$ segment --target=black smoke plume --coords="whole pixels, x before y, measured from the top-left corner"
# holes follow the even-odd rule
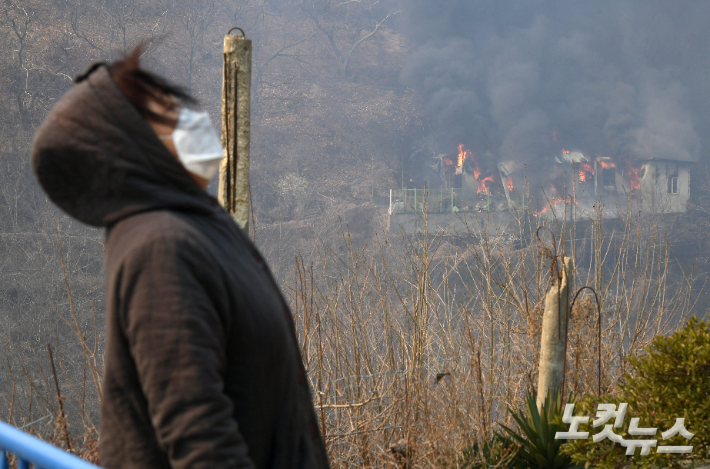
[[[404,0],[404,29],[416,46],[400,76],[401,82],[422,94],[432,124],[434,152],[453,154],[460,142],[481,157],[487,154],[491,164],[515,158],[534,170],[535,162],[566,149],[579,150],[586,154],[628,159],[665,159],[698,161],[706,152],[710,137],[710,28],[706,27],[710,12],[710,2],[704,0],[677,2],[641,0],[551,1],[452,0]]]

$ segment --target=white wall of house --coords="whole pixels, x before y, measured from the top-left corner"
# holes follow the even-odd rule
[[[690,198],[690,164],[685,162],[665,161],[650,161],[643,164],[641,172],[641,188],[642,210],[647,213],[659,214],[685,212]]]

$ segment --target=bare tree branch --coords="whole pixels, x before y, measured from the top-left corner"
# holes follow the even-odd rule
[[[343,64],[343,70],[342,68],[343,75],[347,76],[347,71],[350,59],[352,55],[358,46],[363,42],[374,35],[378,30],[383,23],[391,16],[395,15],[401,12],[401,10],[389,13],[387,16],[377,23],[372,31],[359,39],[352,45],[347,55]]]
[[[78,6],[72,11],[70,23],[73,32],[76,37],[82,39],[91,47],[95,49],[100,51],[106,58],[108,55],[104,49],[99,46],[89,39],[86,35],[79,32],[78,25],[78,21],[79,17]]]

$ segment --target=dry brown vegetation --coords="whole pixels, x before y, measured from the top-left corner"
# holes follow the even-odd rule
[[[0,106],[4,110],[0,117],[0,297],[0,349],[12,356],[29,353],[28,340],[36,347],[52,340],[56,328],[61,338],[71,332],[57,321],[55,310],[69,305],[62,279],[53,226],[56,219],[65,256],[67,274],[73,288],[81,325],[91,324],[89,299],[92,293],[97,312],[103,310],[103,253],[99,233],[71,220],[49,203],[33,177],[29,157],[33,134],[49,110],[72,85],[71,79],[93,62],[112,60],[129,50],[138,40],[151,39],[143,64],[189,89],[215,120],[219,119],[223,36],[232,26],[241,25],[254,42],[252,129],[252,190],[256,223],[266,233],[284,225],[283,233],[306,219],[334,214],[363,222],[350,224],[364,242],[371,240],[370,215],[360,216],[370,205],[373,192],[377,197],[399,180],[402,153],[406,154],[413,134],[424,125],[413,94],[398,84],[398,74],[408,50],[407,41],[395,29],[399,14],[392,1],[367,2],[252,0],[235,2],[220,0],[207,5],[195,0],[67,1],[7,0],[0,9]],[[284,259],[308,249],[309,237],[298,235],[286,247],[257,233],[257,243],[269,256],[276,247]],[[0,382],[0,391],[9,392],[6,381]],[[98,330],[103,330],[103,317],[98,315]]]
[[[540,245],[525,234],[525,229],[537,226],[522,218],[514,234],[497,232],[488,237],[475,226],[468,227],[476,242],[460,248],[446,242],[445,237],[420,235],[397,242],[383,237],[371,252],[349,246],[343,255],[322,245],[317,264],[307,265],[297,259],[291,298],[328,446],[335,467],[376,466],[387,463],[402,463],[402,448],[406,448],[411,467],[454,465],[462,450],[477,439],[490,437],[496,423],[507,423],[506,405],[517,409],[527,391],[536,387],[542,298],[549,285],[549,260],[540,256]],[[559,240],[557,250],[575,259],[577,284],[572,292],[586,284],[595,288],[601,301],[601,392],[613,391],[628,356],[640,353],[656,334],[666,334],[682,324],[694,305],[693,278],[690,272],[674,285],[668,284],[669,247],[658,233],[645,237],[640,220],[627,220],[617,233],[606,231],[600,218],[586,223],[587,232],[594,231],[593,241],[580,236],[582,223],[552,225]],[[567,392],[597,394],[598,314],[593,297],[582,293],[572,312],[568,351]]]
[[[536,226],[522,211],[517,226],[487,234],[470,224],[468,245],[441,234],[391,237],[383,233],[374,247],[354,247],[344,226],[345,251],[338,252],[318,238],[312,264],[299,255],[295,260],[288,292],[314,394],[314,399],[333,467],[455,467],[464,448],[491,435],[499,422],[511,425],[505,407],[517,408],[528,391],[536,388],[542,299],[550,284],[551,258],[543,254],[547,250],[574,257],[576,287],[593,286],[601,302],[601,351],[597,347],[598,312],[593,297],[583,292],[573,308],[567,360],[566,389],[574,394],[596,393],[600,377],[602,392],[613,392],[628,356],[639,354],[656,334],[666,334],[682,325],[693,308],[697,292],[692,274],[682,275],[679,282],[669,284],[669,252],[660,234],[644,235],[644,221],[632,218],[618,225],[620,232],[606,227],[600,216],[596,220],[546,223],[557,236],[554,248],[549,234],[538,239],[529,235]],[[93,461],[96,457],[97,417],[91,410],[100,400],[100,367],[96,330],[81,328],[71,307],[59,313],[73,331],[83,353],[70,358],[63,350],[68,339],[53,345],[57,367],[46,366],[43,350],[33,354],[38,376],[23,362],[22,372],[14,369],[12,395],[4,395],[10,420],[20,427],[44,417],[26,428]],[[63,411],[56,395],[66,395]],[[601,376],[597,372],[597,360],[601,352]]]

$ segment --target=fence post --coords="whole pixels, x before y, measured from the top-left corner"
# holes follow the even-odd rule
[[[222,143],[225,149],[226,158],[224,158],[220,167],[219,187],[218,192],[220,202],[245,232],[249,233],[250,192],[249,171],[250,125],[251,71],[252,41],[244,37],[242,30],[242,35],[233,35],[227,34],[224,38],[222,116]]]
[[[565,340],[568,328],[567,322],[569,317],[570,290],[572,283],[573,267],[572,258],[563,257],[561,278],[553,277],[554,283],[545,296],[544,310],[542,324],[537,403],[538,409],[541,409],[549,390],[560,390],[560,396],[565,392],[560,389],[563,379],[565,356]]]

